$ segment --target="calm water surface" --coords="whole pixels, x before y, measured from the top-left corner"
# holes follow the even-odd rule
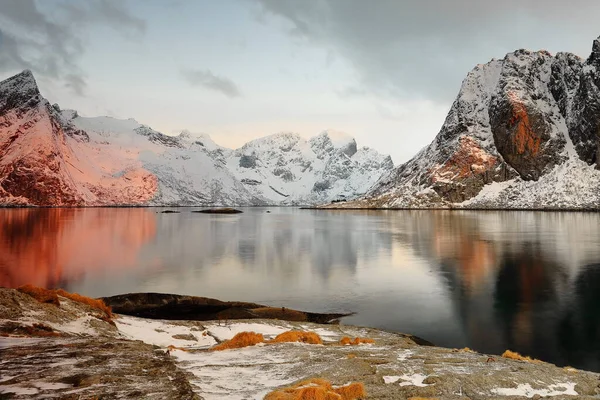
[[[214,297],[224,300],[240,300],[314,311],[352,311],[358,314],[345,319],[343,323],[364,325],[415,334],[442,346],[469,347],[488,353],[501,353],[507,348],[558,364],[600,371],[600,214],[586,213],[490,212],[404,211],[315,211],[290,208],[251,208],[238,215],[215,215],[193,214],[186,207],[178,214],[161,214],[159,209],[0,209],[0,286],[14,287],[27,283],[50,287],[60,287],[91,296],[153,291]]]

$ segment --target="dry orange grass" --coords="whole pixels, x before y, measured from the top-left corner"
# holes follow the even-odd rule
[[[505,358],[522,361],[533,362],[540,362],[539,360],[533,359],[527,356],[523,356],[517,352],[513,352],[509,350],[506,350],[502,355],[503,358]]]
[[[366,397],[366,391],[364,387],[363,383],[357,382],[355,383],[351,383],[347,385],[334,389],[334,392],[340,395],[343,400],[351,400],[358,399]]]
[[[361,338],[357,337],[353,340],[346,336],[340,340],[340,344],[343,345],[357,345],[361,344],[374,343],[374,339],[365,338]]]
[[[289,331],[280,334],[270,341],[270,343],[296,342],[299,342],[311,344],[323,344],[321,337],[317,334],[313,332],[301,331]]]
[[[475,353],[475,351],[467,347],[465,347],[461,349],[456,349],[452,351],[456,352],[464,352]]]
[[[27,285],[20,286],[17,290],[32,297],[41,303],[52,304],[58,306],[60,305],[59,300],[55,291],[41,288],[31,285],[27,284]]]
[[[266,395],[264,400],[354,400],[361,399],[366,397],[366,392],[363,383],[352,383],[342,387],[334,388],[330,382],[324,379],[318,378],[308,379],[290,387],[274,391]]]
[[[264,342],[264,338],[262,334],[258,334],[254,332],[240,332],[234,336],[231,340],[226,341],[213,347],[211,350],[221,351],[221,350],[241,348],[255,345]]]
[[[97,310],[104,312],[105,315],[110,318],[112,317],[112,309],[104,303],[104,301],[99,299],[95,299],[75,293],[71,293],[67,292],[62,289],[58,289],[55,293],[61,296],[80,303],[86,304]]]
[[[111,308],[105,304],[102,300],[94,299],[74,293],[69,293],[62,289],[52,290],[33,286],[28,284],[20,287],[17,290],[32,297],[42,303],[53,304],[60,307],[58,296],[61,296],[80,303],[86,304],[97,310],[103,312],[108,319],[108,322],[113,322],[109,320],[113,317]]]

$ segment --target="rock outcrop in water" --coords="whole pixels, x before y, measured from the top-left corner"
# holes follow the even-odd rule
[[[236,150],[219,147],[206,135],[195,137],[184,131],[178,136],[165,135],[131,119],[121,120],[107,117],[85,118],[70,110],[63,110],[43,99],[31,71],[25,71],[0,83],[0,205],[83,206],[124,205],[221,205],[312,204],[342,198],[354,198],[364,193],[383,173],[393,169],[392,159],[366,147],[358,148],[354,139],[339,132],[327,131],[307,141],[295,133],[281,133],[252,141]]]
[[[314,313],[295,310],[282,307],[271,307],[254,303],[240,302],[226,302],[210,298],[169,294],[151,293],[133,293],[103,298],[104,302],[112,307],[113,311],[122,314],[146,318],[174,320],[192,320],[196,321],[250,319],[269,318],[291,321],[304,321],[318,323],[336,322],[339,318],[350,314],[330,313]]]
[[[427,208],[434,207],[556,209],[600,209],[600,161],[598,155],[600,151],[600,38],[594,41],[591,55],[586,61],[570,53],[560,53],[554,56],[546,51],[517,50],[501,59],[477,66],[467,75],[444,123],[435,140],[412,159],[386,175],[359,201],[331,206],[340,207]]]

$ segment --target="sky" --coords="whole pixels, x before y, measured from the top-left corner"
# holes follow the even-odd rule
[[[515,0],[493,1],[481,0],[55,0],[0,0],[0,80],[28,68],[33,71],[43,95],[52,103],[76,110],[83,116],[107,115],[119,118],[133,118],[163,133],[175,135],[183,130],[208,134],[219,144],[235,149],[251,139],[279,132],[296,132],[308,138],[328,128],[345,132],[355,137],[359,146],[368,146],[391,156],[396,164],[404,162],[433,140],[439,130],[467,72],[477,65],[520,48],[533,50],[568,51],[587,58],[594,39],[600,35],[600,1]]]

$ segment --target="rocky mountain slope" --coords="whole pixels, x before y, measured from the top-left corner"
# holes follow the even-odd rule
[[[282,133],[255,140],[236,150],[219,147],[207,135],[193,136],[185,131],[178,136],[167,136],[131,119],[123,120],[107,117],[84,118],[71,110],[60,110],[59,105],[52,105],[42,97],[31,72],[25,71],[0,83],[0,205],[90,206],[105,205],[253,205],[276,204],[313,204],[343,198],[354,198],[366,192],[382,174],[394,168],[391,158],[364,147],[359,150],[354,139],[338,132],[326,131],[307,141],[296,134]]]
[[[592,53],[586,61],[570,53],[559,53],[554,56],[546,51],[519,50],[508,54],[502,59],[476,66],[466,77],[443,125],[435,140],[412,159],[387,174],[360,200],[337,206],[346,207],[422,208],[426,207],[578,209],[600,209],[600,159],[598,155],[600,148],[600,38],[593,42]]]

